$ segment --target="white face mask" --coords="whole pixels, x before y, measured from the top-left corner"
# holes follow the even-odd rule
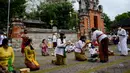
[[[8,43],[8,46],[12,46],[12,44],[10,43]]]
[[[118,30],[121,30],[121,27],[119,27]]]

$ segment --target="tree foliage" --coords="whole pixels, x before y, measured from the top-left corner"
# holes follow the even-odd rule
[[[72,20],[70,19],[76,19],[73,17],[75,14],[74,13],[74,9],[72,8],[72,4],[68,2],[62,2],[58,3],[53,3],[49,4],[45,3],[41,3],[41,4],[38,8],[39,15],[35,15],[38,16],[40,16],[40,19],[48,24],[47,25],[45,28],[51,28],[52,26],[50,23],[51,20],[53,20],[53,26],[57,26],[59,28],[65,29],[69,29],[73,27],[74,26],[76,25],[72,23],[71,24]],[[70,11],[72,15],[72,17],[70,16]]]
[[[130,18],[130,12],[125,12],[127,13],[123,13],[121,14],[116,16],[114,21],[117,22],[121,21],[122,20]]]
[[[26,0],[9,0],[11,1],[10,4],[10,18],[11,18],[15,16],[23,17],[25,13],[25,9],[26,5],[25,6]],[[8,0],[1,0],[0,3],[0,28],[3,29],[1,28],[6,28],[7,27],[7,23],[8,9]]]
[[[40,16],[39,17],[39,12],[35,10],[31,10],[33,11],[29,13],[26,13],[25,15],[27,19],[32,19],[39,20]]]
[[[11,5],[11,11],[10,9],[11,13],[12,16],[10,17],[16,16],[16,15],[20,17],[23,17],[25,13],[25,9],[26,5],[25,6],[26,0],[12,0]]]
[[[106,31],[109,32],[110,32],[111,28],[110,30],[110,26],[112,22],[108,16],[107,14],[103,13],[105,26],[106,27]]]

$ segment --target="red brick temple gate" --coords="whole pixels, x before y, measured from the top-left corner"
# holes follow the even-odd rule
[[[101,4],[100,6],[99,4],[99,0],[79,0],[79,11],[80,25],[80,30],[78,31],[80,31],[79,35],[82,36],[80,35],[84,35],[88,36],[89,39],[90,34],[89,33],[91,28],[95,27],[96,28],[97,28],[102,31],[105,32],[104,27],[104,22],[102,14],[103,9]]]

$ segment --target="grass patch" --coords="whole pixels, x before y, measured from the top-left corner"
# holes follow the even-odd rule
[[[127,60],[130,60],[130,57],[128,57],[115,61],[108,63],[107,63],[103,65],[98,66],[88,70],[80,71],[77,73],[91,73],[96,71],[97,70],[98,70],[109,67],[110,66],[118,64],[123,62]],[[130,73],[130,69],[129,71],[126,73]]]
[[[120,59],[120,60],[108,63],[107,63],[103,65],[98,66],[92,69],[81,71],[77,73],[90,73],[103,68],[111,66],[115,64],[118,64],[125,61],[130,59],[130,57],[126,57],[122,59]],[[89,62],[87,61],[83,61],[85,62],[80,62],[72,64],[67,65],[63,65],[56,67],[48,69],[42,70],[31,72],[32,73],[44,73],[53,71],[63,69],[68,67],[72,67],[76,65],[85,64]]]
[[[55,70],[59,70],[64,68],[71,67],[77,65],[82,64],[86,63],[85,64],[89,62],[87,61],[83,61],[85,62],[80,62],[72,64],[66,65],[60,65],[60,66],[48,69],[36,71],[34,72],[30,72],[33,73],[43,73],[50,72]]]
[[[126,73],[130,73],[130,70],[125,71],[127,72],[123,72]]]
[[[63,69],[68,67],[72,67],[77,65],[89,63],[86,61],[83,62],[80,62],[72,64],[66,65],[57,66],[52,68],[45,69],[43,70],[33,71],[30,73],[44,73],[53,71]],[[107,66],[112,66],[112,65],[120,63],[126,60],[127,60],[129,59],[125,59],[129,57],[127,57],[119,60],[117,61],[119,62],[115,61],[110,63],[106,63],[108,64],[98,66],[92,69],[87,70],[78,72],[79,73],[90,73],[95,71],[106,67],[106,66],[109,67]],[[115,50],[116,49],[116,45],[112,45],[109,47],[111,50]],[[117,55],[119,54],[114,54]],[[129,44],[129,46],[130,46],[130,45]],[[110,55],[110,57],[111,57],[111,56]],[[129,58],[130,59],[130,56]]]

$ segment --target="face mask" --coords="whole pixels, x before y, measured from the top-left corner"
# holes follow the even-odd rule
[[[10,43],[8,43],[8,46],[12,46],[12,44]]]

